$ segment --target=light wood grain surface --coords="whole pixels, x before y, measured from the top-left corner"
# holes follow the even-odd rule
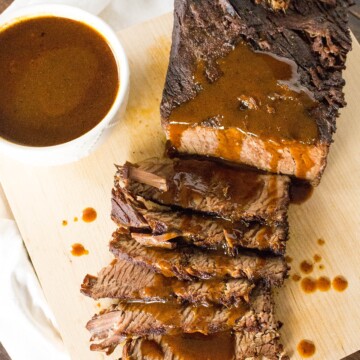
[[[85,323],[99,309],[94,302],[79,293],[80,284],[86,272],[94,274],[112,259],[106,246],[115,227],[109,218],[110,208],[110,193],[113,181],[114,163],[121,163],[127,160],[135,161],[163,154],[165,139],[159,122],[159,106],[168,59],[173,18],[169,15],[118,33],[128,55],[131,68],[131,90],[128,110],[125,118],[108,140],[96,153],[78,163],[54,168],[35,168],[16,163],[5,158],[0,158],[0,173],[3,186],[45,293],[58,321],[63,339],[74,360],[104,359],[105,355],[89,352],[89,335],[84,327]],[[288,247],[290,256],[294,258],[291,273],[299,272],[299,263],[318,254],[322,256],[325,269],[321,271],[316,268],[313,276],[325,275],[331,278],[340,274],[349,279],[349,287],[343,294],[332,291],[305,296],[298,284],[289,279],[284,288],[278,289],[276,297],[278,318],[284,322],[282,333],[284,343],[293,359],[301,359],[296,352],[296,345],[302,339],[311,339],[318,348],[314,359],[337,360],[358,350],[360,346],[360,260],[359,206],[360,200],[360,150],[359,143],[360,123],[358,119],[360,112],[360,46],[356,43],[348,61],[346,93],[348,107],[342,111],[334,144],[331,150],[328,167],[321,184],[311,199],[302,206],[292,206],[290,210],[291,237]],[[81,217],[81,210],[92,205],[98,212],[98,220],[89,224],[71,221],[75,215]],[[89,251],[89,255],[77,258],[70,255],[70,246],[76,242],[82,242]],[[327,242],[321,248],[316,241],[321,237]],[[64,219],[69,221],[68,227],[61,226]]]

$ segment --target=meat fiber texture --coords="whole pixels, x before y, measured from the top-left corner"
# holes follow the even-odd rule
[[[155,202],[136,199],[127,191],[120,188],[113,189],[111,218],[117,225],[128,229],[135,240],[144,245],[151,247],[174,248],[184,242],[196,246],[216,250],[223,250],[229,255],[236,255],[241,248],[256,249],[263,251],[271,251],[277,254],[284,254],[288,237],[288,229],[287,222],[280,225],[263,225],[257,222],[248,222],[242,221],[234,222],[209,215],[194,213],[178,210],[173,210],[169,207],[159,206]]]
[[[169,140],[173,125],[169,120],[174,109],[195,97],[200,90],[193,75],[199,62],[206,64],[205,72],[210,82],[215,82],[221,75],[217,69],[216,60],[227,55],[239,41],[244,41],[253,51],[264,51],[293,61],[297,66],[297,71],[301,85],[311,92],[318,104],[313,114],[319,131],[318,138],[314,144],[303,144],[296,141],[286,144],[277,143],[271,152],[272,143],[245,133],[240,151],[234,147],[236,128],[220,128],[211,120],[189,125],[182,134],[179,144],[170,143],[177,153],[216,157],[238,163],[242,163],[266,170],[300,177],[311,181],[314,185],[318,184],[325,168],[328,153],[340,108],[345,105],[344,96],[342,90],[345,83],[342,77],[342,71],[345,67],[346,56],[351,47],[351,39],[347,23],[347,7],[353,2],[349,0],[335,0],[331,1],[319,0],[267,1],[239,0],[176,0],[171,54],[161,106],[162,125]]]
[[[117,299],[123,301],[164,302],[175,300],[179,302],[186,302],[194,304],[207,306],[217,304],[223,305],[228,307],[240,305],[243,301],[249,302],[251,290],[256,286],[247,279],[223,279],[188,281],[181,281],[174,277],[170,278],[158,273],[151,269],[123,260],[118,260],[101,270],[97,276],[87,275],[84,279],[81,288],[82,293],[96,300],[106,298]]]
[[[113,238],[110,244],[110,251],[119,259],[130,261],[151,269],[168,277],[176,277],[181,280],[205,279],[220,278],[231,278],[235,279],[244,278],[253,282],[264,281],[268,284],[278,286],[282,285],[288,273],[288,265],[283,257],[259,255],[254,253],[246,252],[239,254],[235,257],[228,257],[220,253],[212,251],[208,251],[192,247],[186,247],[171,249],[173,250],[144,247],[122,231],[118,231],[113,234]]]
[[[200,333],[206,335],[227,331],[240,331],[246,329],[250,331],[277,331],[279,324],[274,320],[271,294],[268,288],[259,286],[253,292],[249,303],[242,303],[235,307],[211,306],[195,306],[191,304],[181,304],[171,301],[164,303],[141,303],[137,302],[127,303],[120,303],[112,306],[94,317],[87,323],[87,328],[92,335],[92,341],[100,343],[91,345],[93,349],[100,350],[112,351],[123,337],[132,337],[154,335],[180,335],[184,333]]]
[[[290,181],[289,177],[269,174],[261,174],[257,172],[236,168],[210,161],[202,161],[191,159],[184,160],[150,159],[136,164],[126,163],[118,168],[115,178],[115,188],[124,189],[134,197],[141,197],[147,200],[151,200],[160,204],[207,214],[211,214],[234,222],[243,220],[248,221],[257,221],[264,224],[271,225],[277,224],[287,226],[287,213],[289,202],[289,187]]]

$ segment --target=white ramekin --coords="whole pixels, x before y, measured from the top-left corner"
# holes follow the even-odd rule
[[[106,139],[110,132],[112,127],[121,120],[125,112],[127,104],[129,91],[130,75],[128,61],[123,47],[114,31],[103,21],[99,18],[85,11],[78,8],[65,5],[53,4],[42,4],[24,7],[4,14],[0,18],[0,31],[6,27],[19,21],[24,19],[42,16],[55,16],[79,21],[90,26],[99,32],[107,41],[114,54],[117,63],[120,82],[119,90],[112,106],[107,114],[96,126],[86,133],[79,137],[71,141],[59,145],[44,147],[35,147],[19,145],[6,140],[0,137],[0,152],[7,156],[30,165],[43,165],[47,166],[64,164],[76,161],[88,155],[100,145]]]

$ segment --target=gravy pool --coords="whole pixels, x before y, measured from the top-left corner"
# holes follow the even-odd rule
[[[107,42],[99,32],[84,23],[60,17],[46,16],[25,19],[6,28],[0,32],[0,136],[12,142],[23,145],[40,147],[56,145],[70,141],[89,131],[103,119],[110,109],[116,97],[120,82],[116,60]]]

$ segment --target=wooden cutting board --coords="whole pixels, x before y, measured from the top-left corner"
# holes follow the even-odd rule
[[[2,183],[44,291],[57,319],[66,347],[74,360],[104,359],[105,355],[89,352],[89,335],[84,327],[88,319],[99,309],[96,303],[80,294],[79,288],[85,273],[96,274],[99,269],[109,263],[112,258],[108,252],[107,243],[115,227],[110,220],[110,193],[113,181],[114,163],[121,163],[127,160],[134,161],[161,155],[164,150],[165,138],[160,126],[159,107],[169,54],[173,16],[167,15],[136,27],[121,31],[119,36],[127,51],[131,69],[131,93],[126,117],[103,146],[89,157],[75,164],[50,168],[36,168],[19,164],[4,158],[0,158],[0,171]],[[319,270],[317,263],[312,277],[323,275],[332,278],[337,275],[344,275],[349,281],[349,288],[343,294],[332,290],[324,293],[319,292],[309,295],[301,291],[299,283],[289,279],[284,287],[276,291],[277,310],[278,318],[285,323],[282,330],[283,342],[293,359],[301,359],[295,348],[300,340],[307,339],[314,341],[317,350],[314,359],[323,360],[337,360],[360,349],[360,181],[360,118],[360,47],[354,40],[354,48],[349,57],[345,74],[347,107],[342,112],[326,172],[321,183],[310,200],[302,205],[292,205],[290,211],[291,238],[288,244],[288,254],[293,258],[291,274],[299,273],[299,263],[306,259],[311,260],[316,253],[322,257],[323,270]],[[73,217],[81,217],[81,211],[90,205],[98,211],[98,219],[94,223],[74,222]],[[70,254],[71,244],[81,242],[89,251],[89,256],[75,257]],[[320,237],[326,241],[323,246],[317,245]],[[68,221],[68,226],[62,226],[63,219]]]

